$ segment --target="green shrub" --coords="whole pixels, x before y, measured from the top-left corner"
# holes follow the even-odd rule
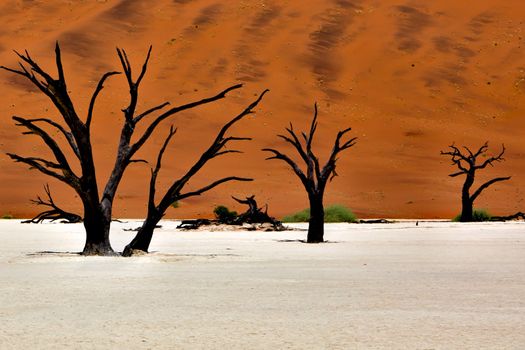
[[[307,208],[303,210],[293,214],[285,216],[282,218],[282,222],[288,223],[301,222],[309,222],[310,212],[309,208]]]
[[[237,216],[237,212],[235,211],[231,211],[225,206],[221,205],[214,207],[214,213],[217,219],[221,222],[229,222],[236,218]]]
[[[474,209],[473,212],[473,222],[478,222],[491,221],[489,220],[493,217],[492,216],[487,210],[483,209]],[[459,214],[453,218],[452,221],[455,222],[460,222],[461,214]]]
[[[351,210],[342,205],[335,204],[325,208],[325,222],[329,223],[334,222],[357,222],[357,218],[351,211]],[[309,221],[310,216],[310,212],[309,208],[308,208],[294,214],[283,217],[282,221],[287,223],[298,222],[305,222]]]
[[[342,205],[335,204],[330,206],[325,209],[325,222],[357,222],[357,219],[354,213],[349,209]]]
[[[9,214],[5,214],[0,218],[3,219],[13,219],[14,217],[13,215]]]

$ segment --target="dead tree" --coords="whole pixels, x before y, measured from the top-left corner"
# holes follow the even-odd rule
[[[445,155],[450,157],[453,164],[460,170],[448,175],[454,177],[465,175],[465,181],[462,187],[461,198],[462,207],[460,219],[461,222],[469,222],[473,221],[473,208],[474,202],[485,189],[498,182],[509,180],[512,177],[498,177],[487,181],[471,194],[471,189],[475,180],[476,171],[487,167],[488,165],[493,166],[493,162],[499,162],[504,160],[503,155],[506,149],[502,144],[502,150],[498,155],[487,157],[488,145],[487,141],[475,152],[471,151],[468,147],[464,146],[464,151],[453,144],[449,146],[450,151],[441,151],[441,155]],[[481,161],[477,161],[482,157]]]
[[[308,195],[310,207],[310,215],[307,239],[307,243],[318,243],[324,241],[324,213],[323,198],[327,183],[337,176],[336,167],[338,156],[341,152],[355,145],[357,137],[350,138],[349,140],[342,142],[342,137],[352,129],[349,128],[339,131],[337,135],[331,152],[325,165],[321,168],[318,157],[312,152],[312,144],[317,126],[317,114],[318,116],[317,104],[314,104],[314,116],[310,128],[309,133],[302,132],[303,144],[294,130],[292,123],[286,130],[289,135],[277,135],[282,139],[293,146],[306,166],[306,171],[303,171],[299,165],[288,156],[275,149],[269,148],[262,149],[266,151],[274,154],[266,159],[276,159],[281,160],[288,164],[299,178],[305,189]]]
[[[133,158],[137,152],[150,137],[160,123],[167,118],[177,113],[224,98],[228,92],[240,88],[241,84],[232,86],[214,96],[167,109],[169,103],[165,102],[139,113],[137,107],[140,85],[146,72],[151,52],[150,48],[137,78],[133,79],[132,68],[125,51],[117,48],[117,52],[129,89],[129,105],[123,109],[124,119],[120,134],[120,139],[113,169],[107,182],[100,193],[95,170],[91,140],[91,127],[96,101],[108,78],[121,72],[111,71],[103,74],[91,97],[86,117],[82,119],[77,113],[69,94],[61,59],[61,52],[57,42],[55,50],[55,58],[58,77],[54,78],[34,61],[26,50],[24,54],[16,52],[21,61],[18,69],[9,68],[2,66],[1,68],[27,79],[49,98],[60,114],[63,124],[48,118],[30,118],[13,117],[17,124],[27,130],[24,134],[33,134],[39,136],[53,154],[54,160],[8,153],[11,158],[58,180],[73,188],[79,196],[83,205],[83,221],[86,232],[86,238],[83,255],[115,255],[110,243],[109,237],[113,203],[119,184],[128,165],[145,160]],[[80,166],[80,173],[75,173],[62,147],[54,137],[40,125],[57,130],[66,140]],[[132,138],[140,123],[152,117],[156,115],[153,119],[149,120],[141,135]]]
[[[157,204],[155,199],[156,195],[157,176],[161,169],[163,156],[170,141],[177,131],[172,126],[158,154],[155,168],[151,172],[148,201],[148,210],[146,219],[134,238],[125,248],[123,252],[123,256],[130,256],[136,251],[148,252],[149,246],[156,226],[172,203],[183,200],[187,198],[200,195],[210,190],[223,183],[233,181],[252,181],[253,179],[234,176],[226,177],[215,181],[208,185],[196,190],[184,191],[187,183],[194,176],[206,165],[208,161],[220,156],[231,153],[241,153],[241,151],[230,149],[226,149],[227,144],[232,141],[241,141],[252,140],[248,137],[225,136],[229,129],[248,115],[254,113],[253,110],[259,103],[268,90],[264,90],[254,102],[253,102],[238,115],[225,124],[220,130],[210,146],[200,157],[186,173],[173,182]]]
[[[61,220],[66,223],[77,223],[82,221],[81,216],[73,213],[68,212],[58,207],[55,203],[52,197],[48,183],[43,187],[47,195],[47,201],[38,196],[36,200],[31,200],[32,203],[43,206],[50,207],[51,209],[42,212],[37,215],[31,219],[22,221],[22,223],[40,223],[45,220],[49,220],[52,222],[57,220]]]
[[[269,223],[273,225],[277,230],[277,228],[281,229],[283,224],[274,218],[269,216],[267,212],[268,208],[267,204],[263,212],[263,207],[259,208],[257,203],[255,199],[255,195],[252,195],[243,200],[232,196],[234,200],[241,204],[248,205],[248,209],[243,213],[239,215],[233,220],[233,224],[241,225],[245,223],[253,224],[256,223]]]
[[[248,206],[248,208],[246,212],[242,214],[237,216],[237,218],[233,221],[242,223],[247,222],[251,223],[254,222],[259,222],[258,215],[263,211],[259,208],[255,199],[255,195],[253,195],[248,197],[244,200],[236,198],[237,197],[232,196],[232,198],[239,203]]]

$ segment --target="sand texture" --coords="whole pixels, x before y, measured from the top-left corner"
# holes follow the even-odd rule
[[[304,238],[306,232],[179,232],[174,229],[175,222],[165,221],[154,237],[151,255],[130,258],[83,257],[70,253],[82,249],[83,239],[81,225],[27,225],[0,220],[0,344],[3,349],[396,349],[523,349],[525,342],[525,244],[523,223],[489,224],[461,224],[422,222],[416,227],[414,222],[380,225],[327,224],[326,238],[332,243],[308,245],[295,241]],[[136,222],[113,225],[112,244],[120,251],[133,234],[122,229],[137,226]]]
[[[17,58],[11,50],[28,49],[33,58],[54,75],[53,48],[57,40],[61,43],[68,86],[79,114],[85,117],[92,92],[103,72],[120,69],[114,47],[126,48],[136,73],[151,43],[154,49],[147,76],[143,82],[138,108],[140,112],[168,100],[177,105],[214,95],[231,84],[244,83],[245,87],[221,102],[184,113],[165,121],[138,156],[153,162],[171,123],[180,129],[166,154],[163,171],[159,174],[160,189],[166,189],[174,177],[181,174],[209,144],[222,123],[238,113],[266,87],[271,90],[252,117],[239,124],[233,135],[254,137],[254,141],[237,145],[245,153],[230,155],[210,163],[203,173],[191,180],[189,191],[223,176],[233,175],[256,178],[256,182],[223,186],[201,197],[189,199],[167,213],[170,218],[209,216],[217,203],[237,208],[230,195],[242,197],[254,194],[278,217],[307,207],[307,199],[300,183],[285,165],[277,161],[267,162],[261,148],[284,146],[277,136],[291,120],[299,131],[308,127],[315,100],[319,103],[319,130],[314,147],[324,160],[339,129],[353,126],[352,136],[359,136],[358,144],[341,157],[338,169],[340,176],[328,187],[327,202],[347,204],[361,217],[391,217],[436,218],[451,217],[459,211],[460,178],[447,178],[453,170],[439,151],[451,144],[478,146],[488,139],[495,153],[503,142],[507,146],[506,161],[480,174],[479,181],[498,176],[513,176],[512,180],[495,186],[478,199],[478,206],[491,209],[495,214],[509,214],[524,209],[525,167],[525,46],[524,29],[525,7],[522,0],[453,1],[365,0],[251,1],[183,0],[137,0],[35,1],[5,0],[0,3],[0,64],[16,68]],[[2,71],[0,75],[0,153],[16,152],[29,156],[45,156],[50,154],[36,137],[22,135],[9,116],[57,117],[49,102],[23,79]],[[42,186],[48,181],[60,205],[78,211],[81,204],[70,189],[0,154],[0,213],[24,218],[39,210],[27,201],[44,192]],[[128,101],[124,76],[109,79],[95,109],[93,139],[101,189],[113,164],[122,112]],[[134,164],[126,174],[113,210],[117,217],[144,217],[150,164]]]

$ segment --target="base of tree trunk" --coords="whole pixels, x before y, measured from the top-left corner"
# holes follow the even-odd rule
[[[307,235],[307,238],[306,243],[323,243],[324,241],[324,227],[321,227],[321,229],[312,229],[312,227],[309,227]],[[314,225],[317,226],[319,225]]]
[[[147,255],[148,253],[147,251],[139,249],[132,249],[131,247],[127,246],[126,246],[121,255],[124,257],[128,257],[137,256]]]
[[[119,254],[114,251],[108,243],[91,243],[87,242],[85,246],[81,254],[81,255],[88,256],[118,256]]]

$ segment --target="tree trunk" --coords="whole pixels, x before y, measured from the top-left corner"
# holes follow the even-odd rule
[[[467,199],[463,198],[462,201],[462,210],[460,220],[462,222],[472,222],[473,220],[473,203],[468,197]]]
[[[90,211],[86,209],[84,217],[84,224],[86,232],[86,240],[82,255],[92,255],[111,256],[116,255],[110,244],[109,238],[111,218],[106,218],[97,208]]]
[[[162,217],[162,215],[148,215],[142,226],[139,229],[136,235],[132,241],[124,248],[122,255],[126,257],[132,256],[135,250],[141,251],[147,253],[149,248],[154,231],[158,223]]]
[[[324,215],[323,198],[322,194],[317,196],[310,196],[310,215],[308,232],[307,237],[307,243],[319,243],[324,242]]]
[[[465,182],[462,189],[462,210],[460,220],[462,222],[469,222],[473,221],[473,202],[470,196],[470,189],[474,182],[474,178],[473,174],[467,174]]]

